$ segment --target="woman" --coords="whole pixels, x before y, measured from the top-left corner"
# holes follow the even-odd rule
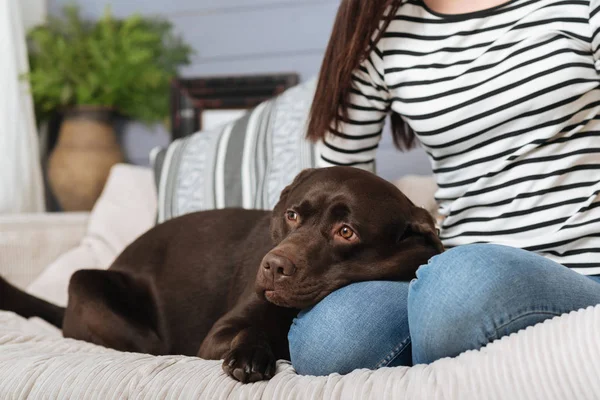
[[[417,140],[428,154],[439,186],[436,196],[443,219],[440,236],[448,250],[420,268],[413,282],[364,282],[345,287],[299,315],[289,333],[292,363],[300,374],[346,373],[354,369],[427,363],[471,349],[478,349],[494,340],[557,315],[600,303],[600,174],[600,60],[600,1],[528,0],[403,0],[344,0],[341,5],[322,69],[309,124],[309,138],[320,141],[321,165],[350,165],[371,169],[386,116],[391,115],[395,141],[399,148],[410,148]]]

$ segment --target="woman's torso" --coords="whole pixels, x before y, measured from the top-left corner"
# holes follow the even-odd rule
[[[448,247],[477,242],[493,242],[533,250],[586,274],[600,273],[600,136],[600,89],[593,37],[600,19],[588,1],[542,0],[514,0],[492,9],[463,15],[446,16],[429,11],[422,1],[412,0],[402,5],[378,46],[383,53],[386,85],[392,97],[391,109],[400,114],[413,129],[430,157],[439,188],[436,195],[443,217],[442,238]]]

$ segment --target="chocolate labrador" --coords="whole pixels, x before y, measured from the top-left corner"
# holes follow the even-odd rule
[[[423,209],[415,206],[394,185],[370,173],[349,166],[304,170],[283,192],[273,212],[233,209],[199,212],[176,218],[154,227],[127,247],[108,270],[79,270],[70,279],[68,306],[64,309],[31,297],[0,279],[0,308],[17,312],[25,317],[39,316],[62,328],[64,336],[90,342],[118,350],[159,355],[177,354],[224,360],[222,369],[240,382],[252,382],[273,377],[276,359],[289,359],[287,335],[292,320],[299,310],[314,305],[330,293],[350,283],[371,280],[410,280],[418,267],[443,250],[436,233],[433,218]]]

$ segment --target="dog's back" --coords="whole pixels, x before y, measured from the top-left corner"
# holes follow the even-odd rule
[[[132,244],[115,262],[111,269],[135,275],[144,268],[143,277],[155,298],[162,325],[159,330],[164,341],[168,343],[168,354],[196,355],[201,342],[216,321],[235,306],[241,296],[253,294],[255,277],[263,257],[272,247],[269,231],[270,212],[238,209],[228,209],[195,213],[169,221],[153,231],[145,238]],[[144,249],[154,247],[155,241],[165,241],[165,246],[144,258],[142,264],[135,259]]]
[[[40,316],[61,327],[66,336],[126,351],[136,351],[157,354],[173,354],[196,355],[202,341],[214,323],[234,306],[240,297],[253,291],[254,279],[261,260],[272,247],[269,231],[270,212],[253,210],[228,209],[191,213],[166,222],[145,233],[126,248],[107,271],[83,270],[74,273],[69,286],[69,304],[65,310],[34,298],[0,280],[0,309],[18,312],[22,316]]]

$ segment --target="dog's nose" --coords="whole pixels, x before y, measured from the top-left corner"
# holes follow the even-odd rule
[[[273,274],[275,278],[286,276],[291,276],[296,272],[296,268],[292,261],[285,257],[276,254],[270,253],[265,258],[263,264],[263,268]]]

